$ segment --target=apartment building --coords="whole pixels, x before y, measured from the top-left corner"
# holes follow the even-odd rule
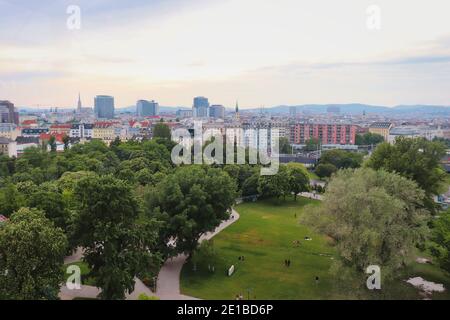
[[[347,145],[351,145],[355,144],[357,128],[357,125],[343,124],[319,124],[299,123],[291,126],[290,130],[291,139],[291,143],[296,144],[304,144],[311,139],[316,139],[323,144]]]
[[[384,137],[385,141],[388,141],[389,137],[390,131],[393,127],[393,124],[389,122],[376,122],[369,126],[369,132],[371,133],[380,135]]]

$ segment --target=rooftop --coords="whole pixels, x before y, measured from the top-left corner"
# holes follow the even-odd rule
[[[13,140],[4,137],[0,137],[0,144],[8,144],[14,141],[11,141]]]
[[[376,122],[371,125],[370,124],[370,128],[376,128],[385,129],[389,129],[392,125],[392,123],[388,122]]]

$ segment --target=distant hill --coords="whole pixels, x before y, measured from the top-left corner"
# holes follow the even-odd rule
[[[400,115],[405,114],[413,115],[417,114],[441,116],[450,116],[450,106],[422,105],[401,105],[393,107],[379,106],[353,103],[355,104],[309,104],[293,106],[284,105],[264,108],[264,111],[272,114],[288,114],[291,107],[296,107],[298,113],[327,113],[329,107],[339,107],[341,113],[355,115],[364,113],[369,114]],[[167,113],[174,113],[178,110],[191,110],[191,108],[185,107],[160,106],[160,112]],[[43,108],[27,107],[19,107],[20,112],[37,112],[50,109],[50,107]],[[136,106],[129,106],[116,108],[116,112],[123,113],[131,112],[132,113],[136,112]],[[259,112],[262,108],[252,108],[248,109],[241,109],[241,113],[252,112]],[[71,110],[68,108],[60,108],[60,110]],[[232,111],[235,109],[227,108],[227,111]]]
[[[379,106],[360,104],[306,104],[308,105],[286,106],[277,106],[269,108],[265,108],[263,111],[275,114],[285,114],[289,113],[291,107],[296,107],[298,113],[306,112],[315,113],[327,113],[329,107],[339,107],[341,114],[362,114],[364,111],[367,114],[373,113],[380,114],[402,114],[406,113],[410,114],[412,113],[444,115],[450,115],[450,106],[417,105],[406,106],[402,105],[393,107]],[[259,108],[252,109],[245,109],[241,112],[246,112],[250,111],[255,112],[262,110]]]

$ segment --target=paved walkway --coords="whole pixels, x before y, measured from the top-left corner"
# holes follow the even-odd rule
[[[302,192],[304,193],[300,193],[299,196],[311,199],[323,201],[323,195],[311,193],[309,192]]]
[[[180,278],[181,270],[187,259],[187,255],[179,255],[177,257],[167,260],[160,271],[157,283],[157,294],[154,293],[137,278],[135,278],[135,290],[130,294],[125,295],[127,300],[138,300],[139,295],[143,293],[149,296],[157,296],[162,300],[198,300],[195,298],[183,295],[180,292]],[[72,300],[75,298],[82,298],[95,299],[101,291],[100,289],[93,286],[84,285],[80,290],[69,290],[66,286],[62,286],[60,290],[59,296],[61,300]],[[209,240],[240,218],[239,214],[233,209],[232,214],[233,218],[222,223],[215,231],[204,234],[199,241]],[[74,263],[82,260],[83,255],[83,251],[80,247],[73,255],[65,258],[64,263],[67,264]]]
[[[70,256],[65,257],[64,262],[64,264],[69,264],[77,262],[82,260],[83,256],[83,249],[79,247],[74,253]]]
[[[72,300],[75,298],[85,298],[94,299],[98,296],[101,291],[99,288],[92,286],[82,285],[80,290],[69,290],[65,285],[60,288],[59,296],[61,300]],[[135,290],[131,294],[127,294],[126,297],[127,300],[138,300],[139,295],[143,293],[147,294],[149,296],[156,296],[139,278],[135,278]],[[83,256],[83,252],[82,248],[78,248],[72,255],[65,258],[64,263],[65,265],[77,262],[82,260]]]
[[[327,186],[326,185],[326,182],[321,180],[316,180],[312,179],[314,180],[310,180],[310,185],[313,186],[319,186],[319,185],[323,187]]]
[[[180,277],[182,268],[188,257],[183,254],[167,260],[162,267],[158,276],[156,295],[162,300],[199,300],[196,298],[182,295],[180,289]],[[227,221],[225,221],[213,232],[207,233],[202,236],[199,241],[209,240],[226,228],[238,220],[240,217],[239,213],[233,209],[232,214],[233,218]]]

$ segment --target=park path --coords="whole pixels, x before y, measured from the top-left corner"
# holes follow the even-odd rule
[[[305,192],[298,194],[302,197],[303,197],[316,200],[323,201],[324,198],[323,195],[318,194],[314,193],[306,192]]]
[[[72,300],[75,298],[85,298],[94,299],[98,296],[101,291],[99,288],[92,286],[82,285],[80,290],[72,290],[68,289],[66,285],[65,285],[60,288],[59,297],[62,300]],[[126,300],[137,300],[140,294],[144,293],[148,296],[156,296],[139,278],[135,278],[135,288],[133,292],[126,295]],[[82,248],[78,248],[72,255],[65,258],[63,263],[66,265],[77,262],[82,260],[83,256],[83,252]]]
[[[182,268],[188,257],[183,254],[167,260],[161,269],[158,277],[156,294],[154,293],[137,278],[135,278],[135,290],[130,294],[125,295],[127,300],[138,300],[138,296],[143,293],[147,294],[147,296],[157,296],[162,300],[197,300],[196,298],[182,295],[180,291],[180,277]],[[61,300],[72,300],[75,298],[87,298],[92,299],[96,298],[100,292],[100,289],[92,286],[82,285],[80,290],[69,290],[65,285],[60,288],[59,296]],[[240,217],[239,213],[232,209],[232,218],[219,225],[214,232],[210,232],[202,235],[199,241],[200,243],[205,240],[209,240],[226,228],[238,220]],[[65,258],[64,263],[67,264],[74,263],[82,260],[83,252],[80,247],[73,255]]]
[[[196,298],[180,294],[180,281],[181,271],[188,257],[187,255],[182,254],[167,260],[162,267],[158,276],[157,285],[157,290],[156,295],[162,300],[199,300]],[[224,222],[213,232],[206,233],[200,238],[199,242],[211,239],[233,223],[240,219],[240,214],[232,208],[232,218]]]
[[[137,300],[140,294],[144,293],[150,296],[157,296],[162,300],[197,300],[199,299],[181,294],[180,285],[180,281],[181,271],[188,257],[186,254],[181,254],[173,258],[166,260],[159,273],[157,281],[157,289],[156,294],[143,284],[141,280],[135,278],[136,281],[134,293],[127,294],[126,300]],[[90,286],[82,286],[81,290],[69,290],[66,286],[62,286],[59,296],[63,300],[71,300],[76,297],[90,298],[94,298],[101,292],[98,288]],[[240,216],[236,210],[232,209],[232,217],[218,226],[215,231],[206,233],[200,237],[199,242],[211,239],[232,224],[239,220]],[[65,259],[65,264],[76,262],[81,260],[83,254],[81,249],[78,249],[73,255]],[[306,198],[318,200],[323,200],[323,196],[318,194],[304,192],[298,195]]]

